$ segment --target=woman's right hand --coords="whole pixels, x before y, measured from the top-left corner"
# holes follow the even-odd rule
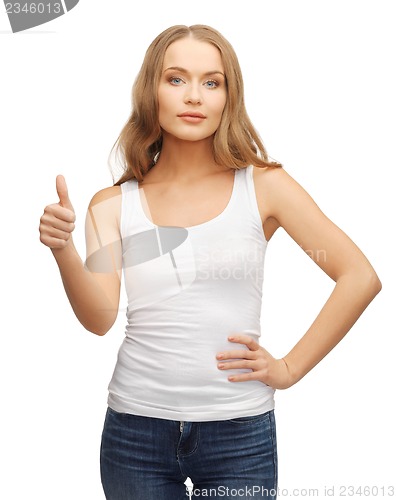
[[[56,176],[56,188],[59,198],[59,202],[45,207],[44,212],[40,219],[39,232],[40,230],[40,241],[45,245],[52,249],[65,249],[72,239],[71,235],[75,227],[74,223],[76,218],[74,210],[69,198],[66,182],[62,175]]]

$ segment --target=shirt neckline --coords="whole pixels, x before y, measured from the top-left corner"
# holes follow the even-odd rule
[[[139,190],[142,189],[144,193],[144,188],[139,188],[138,182],[135,178],[136,187],[137,191],[138,204],[141,214],[147,223],[153,227],[179,227],[183,228],[187,230],[192,230],[204,227],[212,224],[222,219],[227,213],[229,211],[235,197],[236,187],[237,181],[238,169],[234,169],[234,177],[232,191],[230,197],[226,206],[218,215],[211,219],[207,221],[191,226],[170,226],[158,225],[149,219],[144,210]]]

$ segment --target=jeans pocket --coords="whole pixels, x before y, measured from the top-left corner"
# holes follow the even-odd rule
[[[268,419],[270,414],[273,410],[270,410],[270,411],[260,414],[252,416],[247,416],[235,418],[227,420],[228,423],[239,425],[254,425],[252,424],[260,423],[267,419]]]

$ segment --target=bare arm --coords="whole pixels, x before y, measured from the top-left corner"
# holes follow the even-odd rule
[[[80,257],[74,245],[72,238],[75,217],[73,208],[69,199],[66,184],[62,176],[57,176],[57,189],[59,197],[59,203],[47,206],[40,222],[40,238],[43,243],[50,247],[59,268],[65,290],[76,317],[87,330],[99,335],[103,335],[109,330],[116,320],[119,305],[121,266],[121,242],[119,232],[120,195],[118,187],[111,187],[97,193],[91,200],[87,214],[85,230],[86,234],[87,260],[85,265]]]
[[[316,262],[327,275],[335,281],[335,288],[307,332],[288,354],[283,358],[287,365],[293,383],[297,382],[328,354],[348,332],[381,288],[381,284],[374,270],[368,260],[348,236],[324,215],[309,195],[284,171],[274,172],[280,179],[274,179],[276,189],[271,198],[271,205],[274,217],[293,239],[307,252],[317,256],[324,255],[319,250],[324,250],[325,259],[318,258]]]
[[[261,190],[267,201],[267,216],[272,218],[310,255],[319,257],[314,261],[327,275],[335,281],[335,288],[308,330],[290,352],[281,359],[277,360],[250,338],[246,336],[234,336],[234,342],[245,344],[249,351],[232,351],[221,353],[223,357],[218,359],[236,358],[244,353],[245,361],[230,363],[229,368],[252,368],[252,372],[234,377],[233,381],[260,380],[275,388],[287,388],[299,381],[335,347],[350,329],[381,288],[381,284],[373,268],[365,256],[346,234],[325,216],[305,190],[282,169],[261,172],[257,177],[261,186]],[[326,257],[321,259],[323,252]]]

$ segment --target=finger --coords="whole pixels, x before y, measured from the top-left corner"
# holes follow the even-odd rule
[[[60,230],[53,227],[49,228],[43,229],[43,233],[49,237],[54,238],[59,240],[63,240],[67,241],[70,237],[70,232]]]
[[[255,355],[254,351],[250,351],[246,349],[242,350],[226,351],[217,354],[217,359],[222,359],[222,360],[239,358],[246,359],[255,359]]]
[[[57,193],[59,197],[59,203],[62,207],[67,208],[74,211],[73,207],[69,198],[68,191],[68,190],[65,179],[62,175],[58,175],[56,178],[56,187]]]
[[[45,211],[52,215],[56,217],[57,219],[62,220],[68,223],[74,223],[76,219],[75,213],[72,209],[66,208],[63,207],[58,204],[54,204],[49,207],[47,207]]]
[[[44,244],[50,248],[63,248],[66,246],[67,242],[66,240],[55,238],[52,237],[41,233],[40,237],[40,241]]]
[[[256,350],[260,349],[260,345],[254,340],[250,337],[246,335],[233,335],[229,337],[228,336],[228,341],[243,344],[247,346],[250,350]]]
[[[221,370],[238,369],[246,369],[255,370],[257,367],[257,363],[253,360],[254,361],[248,360],[240,360],[236,361],[232,361],[224,362],[218,364],[218,368]]]
[[[69,232],[73,231],[75,227],[74,223],[75,219],[75,215],[73,212],[58,205],[56,205],[50,209],[46,209],[40,220],[42,224]]]
[[[259,380],[262,381],[258,374],[258,372],[253,372],[252,370],[252,372],[235,375],[230,375],[227,379],[231,382],[243,382],[255,380]],[[265,382],[263,382],[266,386]]]

